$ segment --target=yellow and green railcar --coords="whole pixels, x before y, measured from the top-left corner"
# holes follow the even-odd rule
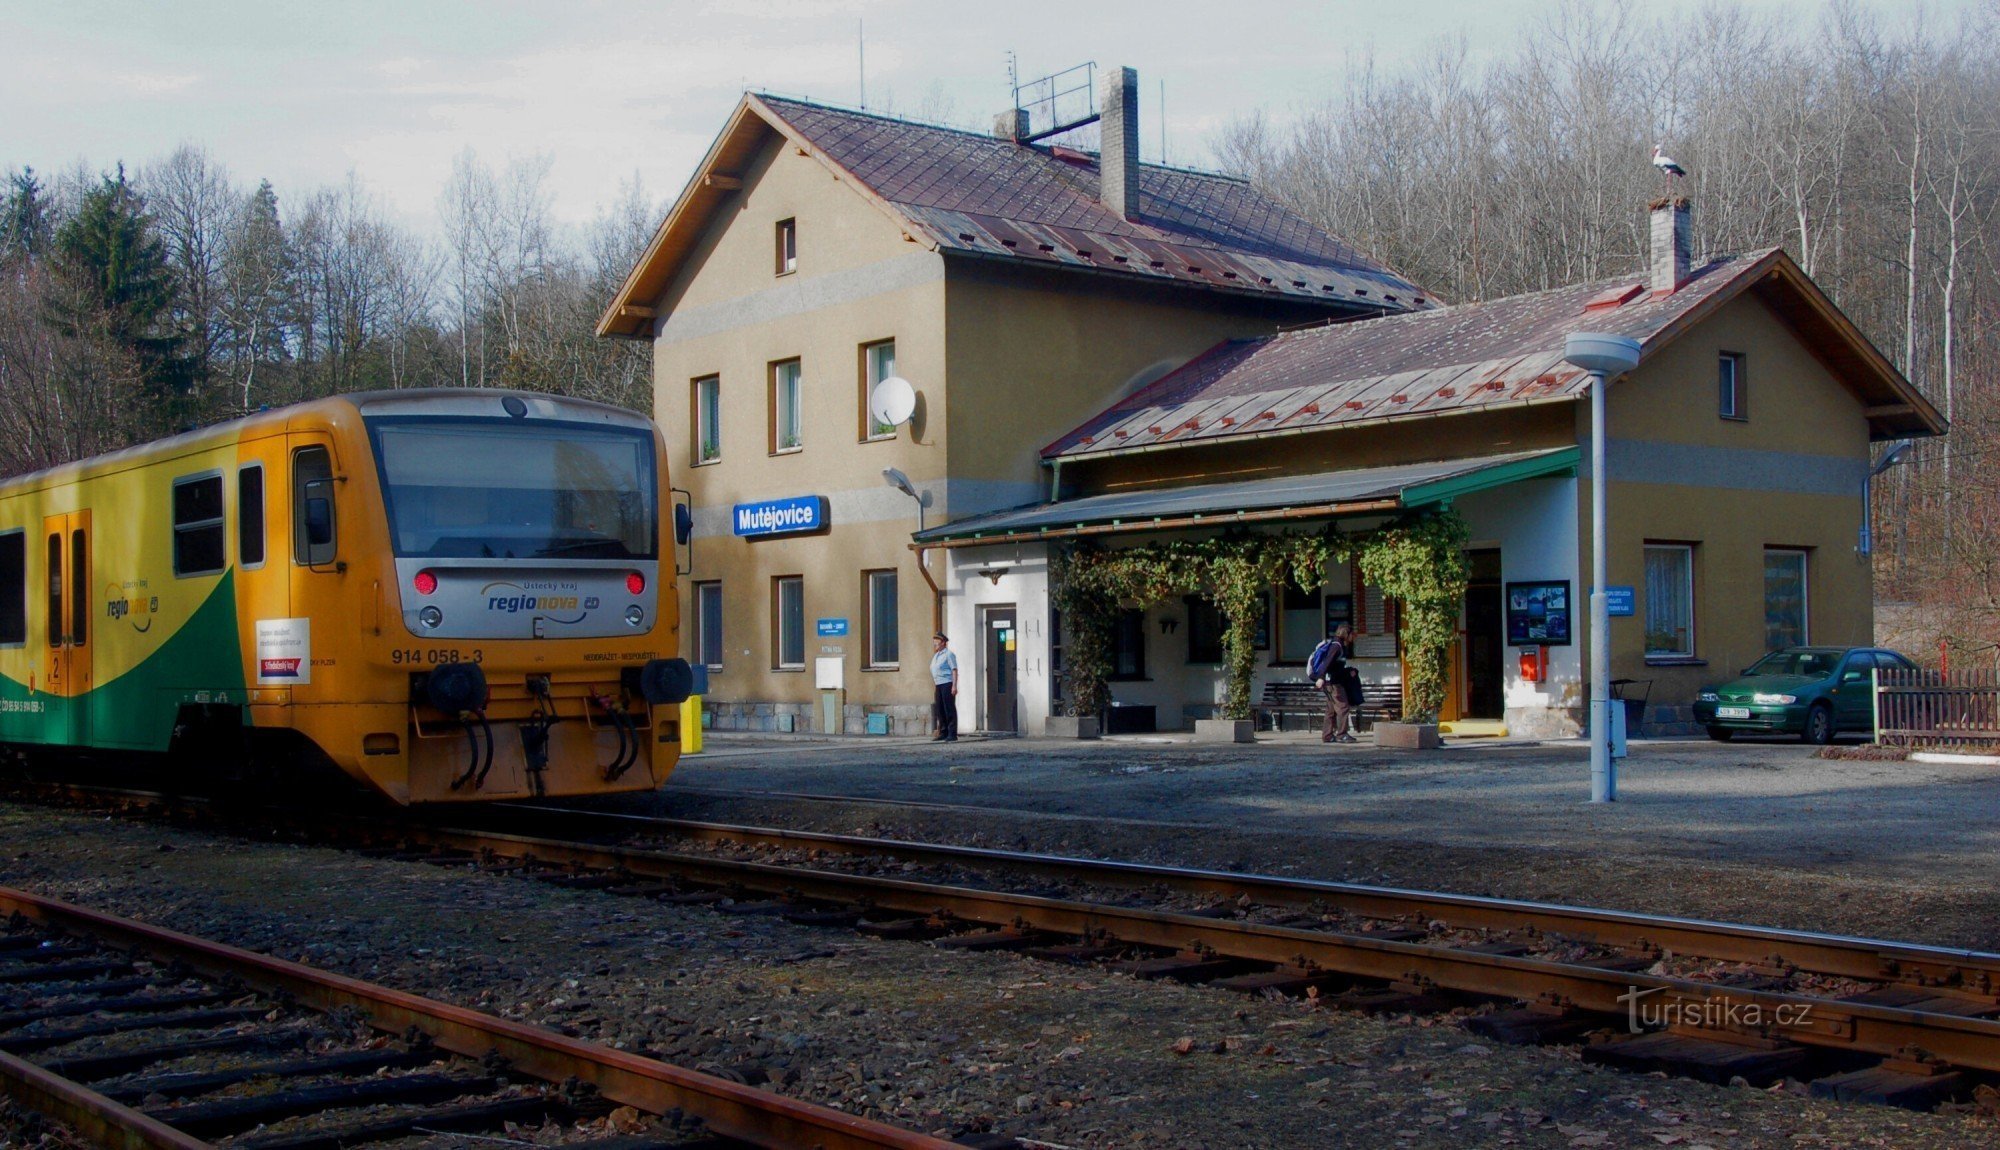
[[[529,393],[447,389],[359,394],[304,403],[0,483],[0,742],[32,747],[157,753],[160,770],[254,767],[268,773],[329,764],[402,804],[646,790],[662,784],[679,757],[678,711],[692,678],[679,654],[673,555],[661,513],[668,482],[664,447],[651,420],[615,407]]]

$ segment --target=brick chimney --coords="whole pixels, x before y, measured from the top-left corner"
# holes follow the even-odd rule
[[[1654,201],[1650,206],[1651,218],[1651,289],[1654,296],[1669,296],[1688,281],[1691,268],[1691,203],[1687,198],[1675,196]]]
[[[1138,79],[1135,69],[1122,66],[1105,77],[1100,108],[1101,145],[1100,160],[1100,200],[1123,219],[1132,220],[1137,216],[1139,185]]]

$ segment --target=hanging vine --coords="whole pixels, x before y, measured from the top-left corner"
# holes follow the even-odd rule
[[[1051,564],[1051,605],[1060,613],[1067,642],[1064,649],[1064,712],[1071,715],[1096,715],[1108,706],[1117,613],[1121,607],[1149,608],[1176,594],[1201,593],[1213,600],[1225,621],[1222,643],[1226,680],[1223,716],[1235,719],[1250,718],[1256,629],[1263,616],[1263,593],[1286,579],[1304,591],[1319,587],[1337,565],[1358,560],[1368,581],[1402,602],[1406,659],[1405,714],[1416,720],[1433,719],[1445,696],[1448,657],[1468,574],[1461,548],[1467,537],[1463,519],[1449,509],[1349,535],[1332,526],[1318,532],[1265,535],[1243,534],[1192,540],[1171,540],[1111,551],[1087,542],[1057,552]]]

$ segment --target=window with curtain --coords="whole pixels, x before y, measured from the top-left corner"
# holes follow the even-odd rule
[[[1691,657],[1695,654],[1693,606],[1692,546],[1681,544],[1647,544],[1644,549],[1646,656],[1651,657]]]
[[[802,377],[800,360],[794,359],[771,364],[772,453],[799,449],[802,445]]]
[[[720,445],[719,376],[708,376],[694,380],[695,433],[694,462],[699,465],[720,459]]]
[[[1764,611],[1767,651],[1808,644],[1808,554],[1805,550],[1772,548],[1765,551],[1764,574]]]
[[[876,384],[896,374],[896,347],[894,339],[865,345],[862,350],[863,368],[861,384],[861,401],[864,438],[869,440],[894,438],[897,425],[879,423],[869,409],[869,398]]]
[[[868,667],[880,669],[893,668],[899,664],[899,641],[898,618],[899,607],[897,571],[892,570],[876,570],[865,573],[865,592],[867,611],[865,619]]]
[[[1282,663],[1304,663],[1323,636],[1324,616],[1320,589],[1301,591],[1288,581],[1280,587],[1278,594],[1279,612],[1276,661]]]
[[[720,670],[723,662],[723,611],[722,588],[720,581],[694,583],[696,637],[695,646],[699,662],[712,670]]]
[[[805,663],[803,576],[784,576],[773,579],[773,664],[776,669],[803,670]]]

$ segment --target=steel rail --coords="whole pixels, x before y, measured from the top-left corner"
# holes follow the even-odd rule
[[[95,1146],[119,1150],[210,1150],[210,1143],[189,1136],[156,1119],[6,1052],[0,1052],[0,1088],[23,1106],[57,1120]]]
[[[1302,909],[1336,907],[1362,916],[1488,930],[1531,932],[1629,951],[1663,951],[1733,963],[1751,963],[1837,977],[1955,989],[1979,997],[2000,996],[2000,953],[1603,909],[1327,881],[823,833],[506,803],[493,813],[520,811],[541,820],[562,819],[568,826],[667,833],[693,841],[881,855],[901,860],[987,868],[1000,867],[1076,882],[1123,888],[1153,888]]]
[[[656,1114],[676,1108],[700,1118],[713,1133],[757,1146],[778,1148],[819,1147],[828,1150],[949,1150],[950,1142],[508,1020],[18,890],[0,887],[0,914],[9,913],[172,960],[212,977],[232,976],[291,996],[298,1002],[323,1011],[351,1007],[378,1030],[397,1035],[416,1026],[441,1049],[476,1059],[496,1052],[526,1074],[556,1082],[573,1076],[594,1086],[605,1098]],[[7,1077],[50,1099],[64,1119],[106,1145],[163,1147],[184,1150],[207,1145],[167,1128],[162,1132],[128,1120],[143,1117],[69,1083],[67,1092],[47,1081],[46,1073],[20,1074],[12,1064],[0,1063]]]
[[[1889,1058],[1915,1047],[1958,1067],[2000,1072],[2000,1021],[1755,989],[1436,945],[1210,918],[1196,915],[512,834],[432,826],[384,824],[374,831],[394,841],[451,851],[628,874],[637,878],[671,879],[798,900],[839,903],[1022,932],[1046,932],[1261,963],[1309,973],[1330,973],[1530,1002],[1543,1002],[1602,1014],[1622,1014],[1641,995],[1654,1015],[1725,1020],[1716,1029]],[[1804,1020],[1779,1031],[1764,1022],[1734,1023],[1729,1019],[1787,1019]],[[368,827],[348,824],[348,833],[368,833]]]

